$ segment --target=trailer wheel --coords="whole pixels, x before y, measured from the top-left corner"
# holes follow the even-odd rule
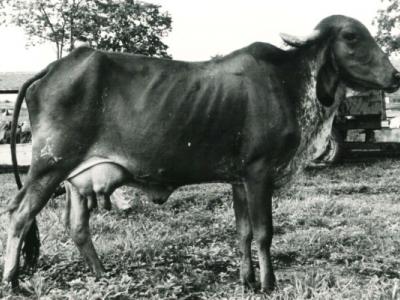
[[[329,164],[337,163],[341,158],[343,154],[344,149],[343,146],[343,140],[344,140],[341,134],[337,129],[333,128],[332,129],[328,142],[327,146],[325,150],[315,161],[316,163]]]

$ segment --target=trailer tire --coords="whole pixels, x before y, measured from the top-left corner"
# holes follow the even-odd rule
[[[344,149],[343,145],[344,139],[341,133],[336,128],[332,128],[332,130],[325,150],[315,161],[316,163],[329,164],[333,164],[339,162],[343,155],[344,151]]]

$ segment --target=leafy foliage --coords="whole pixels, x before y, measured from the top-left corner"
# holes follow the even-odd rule
[[[167,45],[163,44],[161,39],[171,28],[171,18],[166,14],[162,14],[159,9],[159,6],[151,4],[144,4],[130,0],[121,1],[105,0],[104,2],[96,1],[97,12],[101,12],[92,15],[93,26],[88,29],[88,38],[94,42],[97,48],[104,49],[109,49],[115,51],[130,51],[151,56],[168,57],[167,50]],[[84,27],[82,31],[84,34]]]
[[[398,52],[400,49],[400,33],[399,29],[400,23],[400,4],[399,0],[382,0],[386,8],[378,10],[377,15],[372,23],[377,25],[378,31],[375,37],[377,41],[383,48],[386,52],[391,53]]]
[[[46,41],[50,41],[56,45],[57,53],[57,58],[61,58],[67,49],[71,51],[76,40],[87,40],[89,44],[98,49],[125,52],[131,52],[151,56],[170,57],[167,52],[168,46],[162,42],[162,37],[166,36],[171,29],[172,20],[168,13],[160,11],[160,6],[140,2],[132,0],[33,0],[29,1],[21,0],[5,0],[1,9],[3,17],[3,23],[16,25],[23,28],[29,37],[29,44],[33,45]]]

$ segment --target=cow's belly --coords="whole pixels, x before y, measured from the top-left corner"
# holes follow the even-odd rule
[[[96,141],[90,150],[89,155],[103,156],[109,158],[123,166],[136,178],[150,182],[163,183],[174,183],[180,185],[212,181],[224,181],[233,177],[236,173],[235,157],[239,151],[246,115],[246,94],[237,88],[243,83],[235,77],[227,81],[225,77],[213,80],[209,79],[184,78],[180,76],[171,78],[171,82],[165,79],[149,84],[146,88],[128,89],[124,95],[119,90],[109,91],[110,101],[105,101],[107,114],[102,115],[101,126]]]
[[[182,143],[165,143],[157,141],[153,144],[147,143],[138,139],[134,140],[128,138],[118,143],[104,142],[97,142],[93,148],[88,152],[87,157],[104,157],[121,166],[126,170],[135,181],[146,183],[146,184],[179,186],[189,184],[208,182],[235,182],[239,180],[240,171],[242,167],[241,160],[238,155],[232,154],[232,143],[226,142],[223,147],[218,148],[218,145],[200,145],[195,140],[187,143],[182,147]]]

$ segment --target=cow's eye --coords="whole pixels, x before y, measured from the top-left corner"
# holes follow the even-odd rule
[[[343,34],[343,38],[348,41],[351,42],[355,41],[357,39],[357,35],[355,33],[351,32],[346,32]]]

